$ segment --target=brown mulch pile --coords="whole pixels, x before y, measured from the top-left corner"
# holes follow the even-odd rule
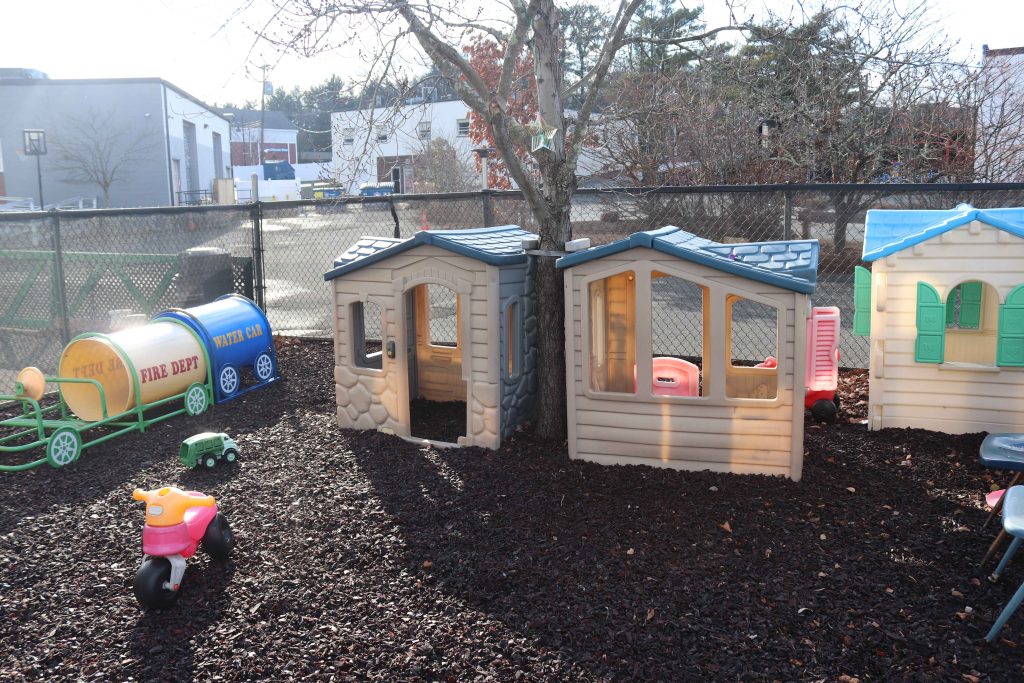
[[[835,425],[808,425],[804,479],[798,483],[772,478],[599,465],[567,460],[565,445],[519,435],[496,452],[475,449],[431,450],[379,433],[342,431],[335,424],[330,345],[279,341],[283,382],[191,418],[182,417],[87,450],[80,461],[58,472],[48,468],[0,476],[0,674],[3,680],[292,679],[470,681],[565,680],[996,681],[1021,680],[1024,611],[1015,616],[994,646],[981,639],[1024,575],[1014,566],[997,585],[975,577],[975,566],[990,540],[979,498],[990,484],[976,457],[980,434],[956,437],[916,430],[865,431],[866,378],[844,373],[843,410]],[[238,547],[227,565],[216,565],[201,553],[189,561],[180,602],[168,611],[143,612],[132,595],[132,580],[141,558],[142,506],[131,499],[131,489],[169,484],[215,494],[237,535]],[[176,459],[179,440],[203,430],[229,432],[243,449],[239,465],[187,472]]]

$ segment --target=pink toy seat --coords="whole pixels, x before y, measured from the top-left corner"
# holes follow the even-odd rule
[[[694,364],[679,358],[671,357],[654,357],[652,361],[652,391],[653,395],[670,396],[699,396],[699,368]]]
[[[216,515],[218,511],[217,505],[192,507],[186,510],[183,523],[164,527],[145,525],[143,529],[143,552],[148,555],[165,556],[179,554],[187,558],[195,553],[198,543],[202,538],[208,525]]]

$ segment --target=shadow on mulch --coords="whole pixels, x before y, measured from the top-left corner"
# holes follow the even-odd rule
[[[130,635],[130,652],[140,660],[163,663],[146,669],[149,676],[165,680],[185,680],[193,678],[202,672],[202,653],[196,650],[203,647],[201,636],[220,622],[229,603],[228,590],[236,570],[235,565],[209,562],[203,567],[192,566],[193,560],[187,570],[188,591],[182,593],[177,604],[169,610],[150,610],[140,613]],[[182,613],[189,616],[185,619],[180,618]]]
[[[520,437],[498,451],[413,449],[374,434],[352,439],[355,456],[404,538],[407,567],[424,584],[455,595],[601,678],[659,680],[756,678],[810,680],[842,674],[886,680],[922,677],[926,680],[1021,670],[979,641],[1015,586],[990,587],[973,575],[990,536],[977,532],[984,517],[975,501],[980,482],[975,457],[982,435],[949,436],[914,430],[891,430],[869,435],[862,425],[841,424],[828,427],[809,425],[806,477],[800,484],[766,477],[674,472],[643,467],[603,467],[565,459],[563,446]]]
[[[979,503],[992,478],[976,462],[981,435],[950,436],[917,430],[867,431],[861,422],[866,411],[866,382],[847,372],[839,386],[844,408],[836,425],[807,425],[804,479],[798,483],[775,478],[600,465],[567,459],[565,445],[518,434],[498,450],[425,448],[381,433],[340,430],[335,423],[332,344],[278,342],[284,382],[220,406],[198,418],[177,420],[96,447],[71,466],[3,476],[0,505],[0,679],[278,680],[301,679],[445,681],[934,680],[1021,680],[1024,670],[1015,648],[1024,636],[1024,612],[1015,616],[992,647],[980,640],[1021,579],[1019,566],[995,586],[975,576],[975,566],[995,532],[978,530],[986,517]],[[215,495],[239,541],[228,566],[213,565],[202,553],[190,559],[181,599],[170,611],[142,613],[131,592],[141,553],[142,504],[131,500],[131,489],[173,484]],[[241,446],[240,464],[187,471],[176,458],[179,440],[199,431],[227,431]]]
[[[453,443],[457,443],[459,437],[466,434],[467,421],[465,401],[455,401],[441,402],[418,398],[410,401],[411,434],[417,438]]]

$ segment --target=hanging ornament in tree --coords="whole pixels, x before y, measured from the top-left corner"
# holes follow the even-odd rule
[[[554,139],[558,131],[557,127],[548,125],[541,116],[538,120],[530,125],[532,136],[531,140],[533,152],[543,149],[554,150]]]

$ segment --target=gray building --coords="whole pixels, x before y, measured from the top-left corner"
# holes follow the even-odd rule
[[[0,79],[0,196],[32,198],[39,204],[36,157],[24,154],[23,130],[45,129],[47,154],[40,157],[44,203],[50,205],[80,197],[95,198],[99,207],[161,206],[198,203],[211,197],[215,178],[231,178],[229,121],[208,105],[160,78],[70,79]]]

